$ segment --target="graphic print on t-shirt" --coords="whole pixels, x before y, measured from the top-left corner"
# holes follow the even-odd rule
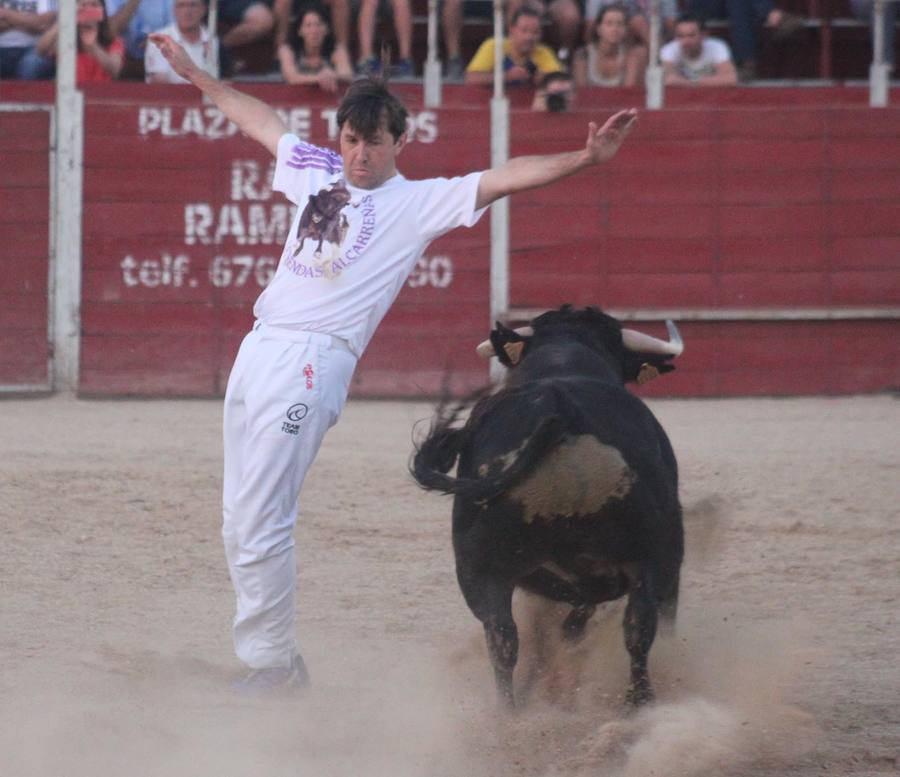
[[[342,211],[351,201],[351,196],[343,181],[339,180],[316,194],[310,194],[299,220],[293,257],[297,257],[301,252],[307,239],[316,243],[313,259],[317,266],[321,266],[326,277],[331,278],[335,273],[334,262],[338,258],[341,246],[349,228],[349,223]],[[328,245],[328,256],[323,256],[323,245]]]

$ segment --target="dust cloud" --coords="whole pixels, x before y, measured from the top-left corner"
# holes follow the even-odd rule
[[[450,501],[419,492],[406,475],[411,425],[431,411],[425,404],[352,402],[328,438],[306,484],[298,527],[298,633],[314,686],[300,698],[235,699],[228,686],[239,670],[228,637],[233,601],[219,539],[221,466],[219,402],[83,402],[59,398],[0,403],[0,476],[0,775],[12,777],[529,777],[819,777],[823,772],[861,777],[896,774],[900,749],[900,680],[895,665],[900,646],[900,541],[897,445],[900,404],[888,396],[867,398],[653,403],[679,454],[688,541],[676,632],[657,638],[649,663],[657,702],[636,712],[624,707],[628,675],[620,602],[600,608],[576,645],[560,639],[564,610],[523,594],[514,600],[522,645],[514,683],[523,707],[511,714],[500,712],[481,630],[457,590],[449,532]]]

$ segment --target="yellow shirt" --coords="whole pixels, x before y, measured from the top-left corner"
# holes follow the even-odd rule
[[[527,67],[529,61],[538,72],[547,73],[561,71],[563,67],[551,49],[543,44],[537,44],[530,57],[526,58],[514,53],[510,39],[504,37],[503,54],[503,67],[505,72],[516,65]],[[495,38],[489,38],[483,42],[466,68],[467,72],[489,72],[493,70],[495,51]]]

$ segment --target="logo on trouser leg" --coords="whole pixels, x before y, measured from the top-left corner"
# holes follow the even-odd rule
[[[314,371],[312,365],[308,362],[303,369],[303,374],[306,379],[306,387],[308,390],[312,390],[314,386],[313,381]]]
[[[298,435],[300,426],[299,422],[305,418],[308,412],[308,406],[302,403],[298,403],[293,405],[287,410],[286,415],[289,420],[282,423],[282,431],[288,434]]]

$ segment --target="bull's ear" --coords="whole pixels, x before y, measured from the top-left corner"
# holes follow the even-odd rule
[[[526,337],[497,321],[494,328],[490,334],[490,341],[496,355],[501,363],[508,367],[513,367],[520,361],[530,337]]]
[[[643,385],[660,376],[674,370],[675,366],[668,362],[674,357],[655,354],[637,353],[631,352],[625,358],[623,382],[635,382],[639,385]]]
[[[674,365],[668,364],[662,364],[656,365],[645,362],[641,367],[635,380],[638,385],[643,385],[660,376],[675,369]]]

